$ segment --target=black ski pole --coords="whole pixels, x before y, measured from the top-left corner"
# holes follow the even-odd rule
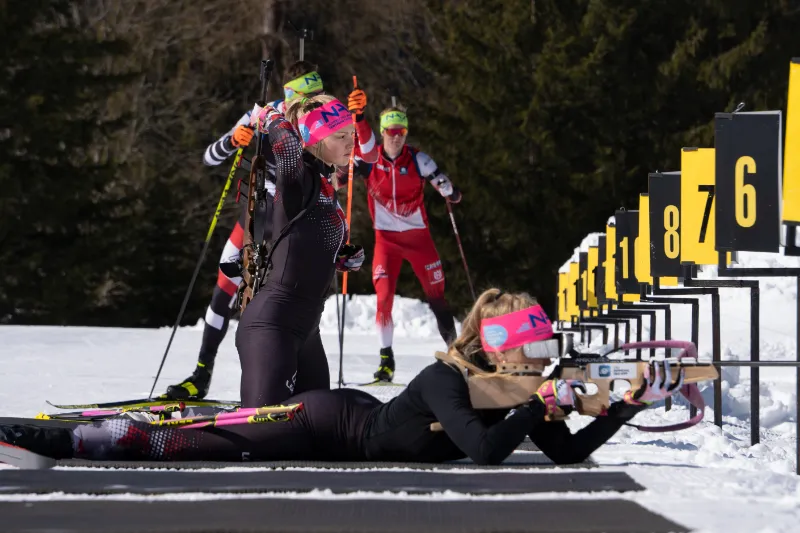
[[[168,343],[161,361],[148,398],[152,399],[153,394],[178,327],[185,311],[189,299],[210,243],[211,238],[232,182],[236,169],[240,164],[244,147],[238,149],[238,151],[216,209],[199,258],[197,262],[188,288],[185,295],[176,321],[173,327]],[[260,65],[261,93],[260,105],[265,105],[269,79],[274,64],[273,60],[262,60]],[[261,152],[262,137],[257,131],[257,144],[258,148],[256,157],[251,162],[251,168],[257,168],[258,158],[262,157]],[[253,195],[253,191],[248,191],[248,195]]]
[[[467,263],[457,227],[456,224],[450,200],[446,200],[447,207],[458,246],[464,267],[472,297],[474,302],[476,300],[476,296],[468,268]]]
[[[209,246],[210,241],[217,223],[221,211],[230,189],[236,169],[240,166],[244,148],[239,148],[217,205],[199,257],[196,263],[193,274],[185,295],[160,364],[150,392],[148,398],[152,399],[153,392],[155,388],[175,335],[177,329],[182,319],[195,283]]]
[[[340,347],[343,347],[343,338],[342,315],[340,314],[339,293],[338,273],[334,273],[334,288],[336,301],[337,323],[337,329]],[[343,369],[342,365],[343,361],[342,353],[340,348],[339,372],[338,379],[338,388],[343,387]]]
[[[342,304],[341,317],[339,329],[339,388],[344,384],[343,371],[343,346],[345,323],[347,296],[343,294],[342,297]],[[337,296],[337,303],[338,301],[338,294]]]

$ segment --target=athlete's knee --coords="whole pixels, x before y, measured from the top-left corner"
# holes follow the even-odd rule
[[[393,306],[394,294],[388,291],[383,291],[377,294],[377,315],[387,315],[390,319],[391,315]]]
[[[238,277],[234,278],[229,278],[222,270],[218,270],[217,287],[229,296],[233,296],[237,292],[238,288],[241,278]]]
[[[445,298],[442,296],[437,296],[439,297],[429,298],[428,302],[429,306],[434,314],[438,317],[443,315],[445,316],[449,315],[452,316],[449,305]]]
[[[444,296],[445,292],[444,288],[444,282],[443,280],[439,283],[424,285],[423,287],[426,298],[429,303],[438,302],[431,305],[441,305],[448,306]]]
[[[243,226],[240,222],[237,222],[234,227],[229,238],[231,244],[238,249],[241,249],[243,246],[244,233]]]

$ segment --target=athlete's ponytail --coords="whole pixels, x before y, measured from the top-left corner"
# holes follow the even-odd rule
[[[526,293],[508,294],[499,289],[493,288],[485,291],[478,297],[472,309],[463,322],[461,334],[449,347],[448,355],[456,359],[460,359],[487,371],[491,371],[494,364],[483,350],[480,335],[480,325],[482,319],[495,317],[525,309],[537,304],[537,300]]]

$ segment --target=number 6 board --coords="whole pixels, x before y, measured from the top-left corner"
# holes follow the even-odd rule
[[[782,155],[782,128],[780,111],[745,113],[716,113],[715,118],[716,232],[716,250],[741,251],[779,252],[780,242]]]

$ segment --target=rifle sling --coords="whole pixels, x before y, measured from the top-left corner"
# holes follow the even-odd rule
[[[271,261],[274,251],[281,240],[287,235],[294,224],[301,219],[317,204],[320,195],[321,187],[320,178],[313,181],[313,189],[311,199],[305,207],[292,219],[282,228],[279,234],[273,241],[263,263],[265,266],[263,270],[257,278],[254,285],[255,290],[260,289],[271,269]],[[263,242],[263,227],[266,224],[262,224],[261,242]]]

